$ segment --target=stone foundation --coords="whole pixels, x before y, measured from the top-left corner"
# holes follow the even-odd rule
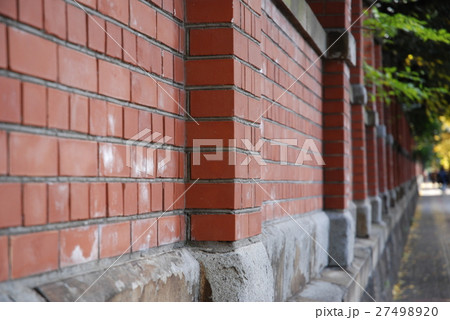
[[[412,180],[402,185],[403,196],[396,199],[396,203],[383,218],[383,224],[373,224],[369,239],[357,238],[355,242],[355,253],[353,263],[344,271],[338,268],[325,268],[319,277],[313,280],[300,292],[288,300],[291,301],[391,301],[392,297],[391,290],[396,281],[397,273],[403,252],[412,218],[414,213],[418,197],[416,180]]]

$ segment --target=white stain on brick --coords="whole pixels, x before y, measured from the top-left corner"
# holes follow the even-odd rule
[[[67,204],[66,197],[63,197],[63,195],[67,195],[68,193],[68,185],[63,184],[59,184],[57,187],[58,198],[55,198],[55,204],[54,202],[55,207],[58,212],[64,212],[66,208]]]
[[[63,261],[67,264],[69,265],[74,264],[79,264],[84,263],[95,260],[97,259],[98,247],[98,237],[97,232],[93,232],[89,237],[94,237],[94,242],[93,240],[92,245],[87,252],[84,252],[80,245],[76,245],[74,249],[72,251],[70,257],[64,257],[63,255]]]
[[[106,144],[101,147],[100,151],[100,155],[104,168],[107,173],[119,172],[123,169],[124,163],[123,165],[123,161],[117,151],[116,147],[110,144]]]

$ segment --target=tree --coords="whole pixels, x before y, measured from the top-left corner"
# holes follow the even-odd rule
[[[377,70],[366,64],[365,68],[366,82],[379,87],[378,96],[388,105],[393,98],[401,103],[408,119],[417,144],[416,153],[424,162],[429,163],[433,158],[433,146],[442,140],[436,141],[435,136],[441,137],[442,124],[445,119],[450,119],[449,95],[450,71],[450,61],[447,57],[450,47],[450,1],[428,0],[385,0],[378,3],[374,7],[365,23],[365,27],[372,31],[383,46],[383,62],[385,66],[382,70]]]

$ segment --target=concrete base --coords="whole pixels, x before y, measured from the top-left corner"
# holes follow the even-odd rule
[[[355,240],[355,256],[353,262],[344,271],[337,268],[327,268],[322,272],[320,277],[312,280],[302,291],[288,300],[291,301],[392,301],[392,287],[395,283],[399,263],[401,259],[409,228],[418,196],[415,181],[409,181],[403,185],[405,192],[404,197],[398,201],[394,208],[390,209],[389,214],[384,217],[384,224],[373,224],[370,237],[365,239],[359,238]]]
[[[372,218],[372,222],[378,224],[382,222],[382,210],[383,202],[380,196],[373,196],[375,197],[370,197],[369,199],[371,207]]]
[[[268,257],[262,242],[257,242],[252,244],[238,248],[228,252],[218,252],[204,251],[200,249],[192,249],[192,253],[199,262],[201,266],[203,287],[201,301],[273,301],[274,297],[272,268]]]
[[[397,198],[396,194],[396,190],[394,189],[392,189],[388,191],[390,196],[389,198],[390,200],[390,208],[391,208],[395,207]]]
[[[339,266],[344,267],[350,265],[353,259],[355,235],[355,222],[349,210],[344,211],[330,211],[326,212],[330,220],[329,239],[329,253],[330,257],[329,262],[329,266]]]
[[[69,278],[57,273],[29,278],[10,283],[1,283],[0,290],[10,301],[62,301],[66,302],[85,301],[197,301],[199,296],[200,270],[199,264],[187,249],[178,249],[156,255],[144,255],[139,258],[122,262],[108,269],[105,265],[93,272],[73,273]]]
[[[356,216],[356,233],[357,237],[365,238],[369,236],[371,230],[372,216],[371,210],[372,210],[369,200],[366,199],[361,201],[355,201],[357,218]]]
[[[350,213],[353,220],[354,221],[356,222],[357,220],[357,205],[352,201],[350,201],[349,204],[348,210]],[[355,227],[355,231],[356,233],[356,229]]]
[[[279,221],[269,222],[264,225],[263,229],[262,240],[271,263],[273,273],[275,301],[285,301],[290,297],[303,289],[304,286],[313,278],[318,277],[323,269],[328,263],[329,217],[322,211],[308,214],[296,216]]]
[[[390,195],[388,191],[386,191],[380,194],[380,195],[382,202],[382,216],[387,215],[389,211],[390,205]]]

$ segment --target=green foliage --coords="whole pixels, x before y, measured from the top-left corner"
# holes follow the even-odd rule
[[[433,161],[436,157],[433,153],[433,146],[437,143],[435,137],[440,135],[443,119],[450,119],[450,109],[449,105],[450,97],[450,61],[447,57],[450,50],[450,1],[430,0],[407,0],[397,1],[383,0],[374,7],[365,22],[365,27],[383,45],[383,58],[384,68],[378,70],[369,65],[364,65],[366,85],[377,87],[377,96],[369,97],[373,101],[379,99],[388,106],[394,100],[401,104],[407,116],[416,141],[416,147],[415,154],[426,162]]]
[[[441,42],[446,44],[450,44],[450,34],[444,29],[440,29],[438,30],[427,27],[427,22],[399,13],[391,15],[381,12],[375,7],[371,11],[372,17],[365,21],[365,26],[375,31],[377,36],[384,38],[386,41],[390,41],[398,35],[398,31],[400,30],[413,33],[415,36],[424,41],[428,41]]]
[[[391,99],[394,98],[402,104],[406,110],[416,107],[419,104],[426,103],[434,110],[439,109],[444,101],[446,95],[450,93],[447,87],[432,87],[426,86],[425,81],[417,71],[413,71],[408,67],[400,71],[395,67],[386,67],[381,70],[378,70],[367,64],[364,64],[365,76],[366,84],[370,86],[376,85],[378,88],[376,97],[369,92],[370,98],[373,102],[378,98],[387,104],[391,104]]]

